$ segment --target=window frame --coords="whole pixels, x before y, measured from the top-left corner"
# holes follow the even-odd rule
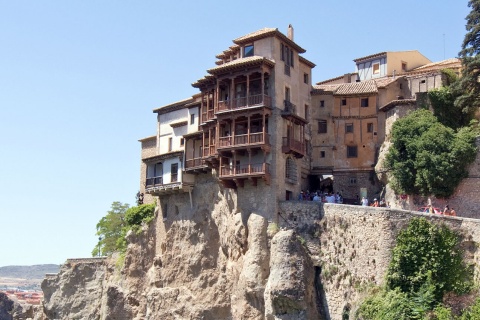
[[[347,158],[358,158],[358,146],[347,146],[347,150],[346,148],[347,154]]]
[[[341,104],[340,102],[341,106],[346,106],[347,104],[347,99],[346,98],[342,98],[341,100]]]
[[[321,108],[325,107],[325,100],[320,100],[320,106]]]
[[[372,75],[375,75],[380,74],[380,62],[374,62],[376,63],[372,63]]]
[[[249,57],[254,56],[254,44],[250,44],[243,47],[243,57]]]
[[[322,120],[324,119],[317,121],[318,128],[317,129],[317,133],[322,134],[327,133],[328,129],[328,125],[327,120]]]
[[[354,133],[354,124],[352,123],[345,123],[345,133]]]
[[[368,124],[367,122],[367,132],[369,133],[373,133],[374,131],[374,126],[373,122],[369,122]]]
[[[369,105],[369,98],[367,97],[363,97],[365,98],[361,98],[360,102],[360,106],[363,107],[368,107]]]
[[[192,113],[190,116],[190,125],[193,125],[195,122],[195,114]]]

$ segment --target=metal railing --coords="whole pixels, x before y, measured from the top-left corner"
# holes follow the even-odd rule
[[[163,177],[159,176],[160,177],[155,177],[147,178],[146,180],[146,184],[145,184],[147,187],[152,186],[159,185],[163,184]]]

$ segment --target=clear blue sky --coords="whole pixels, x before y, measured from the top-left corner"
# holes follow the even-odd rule
[[[303,56],[317,64],[312,78],[316,82],[354,71],[353,59],[378,52],[417,49],[434,62],[456,56],[465,33],[465,17],[468,13],[467,0],[446,0],[441,2],[410,0],[395,2],[381,0],[351,1],[243,1],[238,3],[221,1],[46,1],[0,0],[0,240],[0,266],[51,263],[63,263],[67,258],[88,257],[96,243],[95,226],[114,200],[134,205],[136,192],[139,188],[140,146],[138,139],[154,134],[156,118],[151,109],[186,98],[197,92],[190,84],[206,74],[205,70],[214,66],[215,56],[232,44],[231,40],[264,27],[276,27],[284,33],[291,22],[295,30],[295,41],[308,51]]]

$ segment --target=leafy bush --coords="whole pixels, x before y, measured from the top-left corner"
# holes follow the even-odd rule
[[[154,218],[155,204],[144,204],[139,206],[128,209],[125,214],[125,221],[127,225],[131,227],[136,226],[141,226],[142,223],[148,223]]]
[[[456,187],[467,174],[466,166],[475,159],[476,153],[475,139],[477,132],[473,127],[462,128],[457,132],[441,124],[433,114],[427,110],[416,110],[393,124],[392,133],[392,145],[386,157],[386,166],[391,172],[393,176],[391,183],[393,188],[399,193],[429,195],[433,194],[438,197],[448,197],[453,193]]]
[[[413,319],[413,305],[408,295],[398,289],[392,290],[388,290],[380,289],[368,297],[360,306],[355,315],[356,319],[375,320],[388,320],[392,319],[399,320],[403,319],[408,320]]]
[[[458,246],[460,237],[444,225],[439,227],[429,222],[424,218],[416,218],[411,220],[407,228],[399,233],[387,274],[387,286],[391,289],[397,288],[406,293],[418,293],[425,283],[430,283],[435,302],[440,302],[445,292],[466,293],[472,288],[472,276],[462,259],[462,253]]]

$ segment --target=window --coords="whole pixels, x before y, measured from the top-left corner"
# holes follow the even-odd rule
[[[373,127],[374,129],[373,124],[373,123],[367,123],[367,132],[373,132]]]
[[[356,158],[357,156],[357,146],[347,146],[347,158]]]
[[[379,74],[380,72],[380,63],[374,63],[372,66],[372,72],[375,76],[375,74]]]
[[[405,72],[407,71],[407,63],[402,61],[401,66],[402,71]]]
[[[325,158],[326,153],[324,152],[326,151],[320,151],[320,158]]]
[[[190,117],[190,123],[191,125],[195,123],[195,114],[191,114]]]
[[[244,53],[243,57],[249,57],[254,55],[254,47],[253,45],[249,45],[244,47]]]
[[[285,99],[286,101],[290,101],[290,88],[286,87],[285,88]]]
[[[309,106],[307,105],[305,105],[305,108],[304,113],[305,111],[304,120],[305,118],[308,122],[309,116],[308,118],[309,112]]]
[[[320,102],[320,107],[325,107],[325,102],[326,101],[322,100]]]
[[[173,140],[171,136],[168,141],[168,151],[172,151],[172,140]]]
[[[327,121],[325,120],[319,120],[318,123],[318,133],[327,133]]]
[[[281,46],[281,60],[284,61],[286,66],[294,67],[294,51],[290,48],[282,43]]]
[[[180,138],[180,145],[183,146],[184,146],[184,138]]]
[[[297,181],[297,167],[296,163],[294,159],[290,157],[289,156],[286,160],[285,173],[285,177],[287,182],[294,183],[298,182]]]
[[[305,84],[309,84],[309,77],[308,73],[304,73],[304,82]]]
[[[342,99],[341,101],[341,105],[344,106],[348,105],[347,104],[347,100],[346,99]]]
[[[368,107],[368,105],[369,99],[367,98],[361,98],[361,107]]]
[[[357,181],[355,177],[351,177],[350,180],[350,184],[356,184],[357,182]]]
[[[148,164],[147,169],[146,186],[153,186],[155,185],[162,184],[163,167],[162,163],[157,163],[155,164]]]
[[[348,133],[352,133],[354,132],[354,128],[353,123],[346,123],[345,128],[345,132]]]
[[[178,181],[178,163],[173,163],[175,164],[171,164],[171,182],[175,182]]]

